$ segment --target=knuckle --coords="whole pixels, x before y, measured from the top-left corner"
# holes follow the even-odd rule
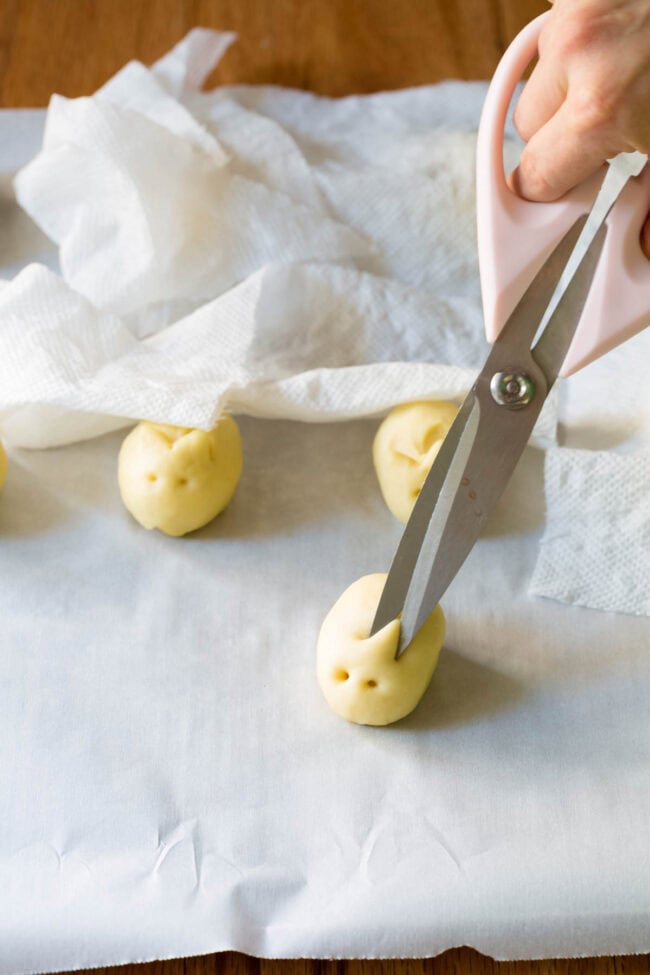
[[[573,126],[577,134],[587,133],[605,127],[615,119],[618,107],[618,101],[615,95],[603,87],[592,86],[581,87],[571,93],[571,112]]]
[[[588,17],[578,8],[565,13],[560,24],[557,24],[553,35],[552,42],[557,52],[563,60],[570,59],[581,55],[593,45],[599,32],[599,27],[596,21]]]

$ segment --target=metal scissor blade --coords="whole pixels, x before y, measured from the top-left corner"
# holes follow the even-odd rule
[[[554,268],[555,282],[560,275],[584,221],[582,217],[566,235],[528,290],[495,343],[476,382],[462,406],[424,484],[393,561],[372,628],[372,634],[402,613],[400,639],[396,654],[398,658],[430,614],[470,552],[482,528],[506,486],[525,447],[558,370],[545,372],[546,362],[537,362],[530,349],[530,340],[536,329],[535,317],[544,313],[543,296],[548,301],[555,285],[548,267]],[[570,339],[579,320],[602,248],[606,231],[604,227],[591,245],[554,310],[548,328]],[[532,381],[536,393],[523,409],[511,410],[496,401],[489,386],[497,373],[523,374]],[[525,321],[527,304],[532,321]]]
[[[423,540],[440,495],[448,478],[453,460],[459,451],[467,457],[474,438],[474,425],[467,431],[475,400],[474,394],[470,392],[461,407],[445,439],[423,486],[401,538],[378,606],[371,630],[371,636],[402,613]],[[453,486],[454,493],[457,485]]]
[[[474,434],[457,481],[457,487],[450,505],[435,507],[421,547],[404,604],[397,657],[406,648],[441,598],[476,542],[482,529],[511,476],[529,438],[546,396],[544,379],[536,376],[539,385],[536,397],[523,411],[507,411],[493,400],[489,387],[489,379],[494,372],[491,367],[488,375],[483,370],[473,390]]]
[[[474,387],[478,416],[476,433],[452,504],[445,507],[438,503],[433,512],[412,577],[404,605],[397,657],[408,646],[446,590],[474,545],[484,524],[504,490],[527,443],[548,392],[556,378],[584,306],[602,250],[607,230],[602,226],[578,266],[536,348],[520,361],[537,386],[535,397],[523,410],[511,411],[496,402],[490,390],[490,380],[495,373],[503,370],[504,363],[512,363],[509,343],[497,340]]]

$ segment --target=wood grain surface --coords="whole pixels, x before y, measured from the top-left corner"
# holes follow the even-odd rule
[[[590,958],[571,960],[554,960],[531,962],[497,962],[469,948],[452,949],[434,959],[387,961],[282,961],[260,960],[233,952],[141,965],[132,965],[92,970],[95,975],[648,975],[650,968],[650,956],[623,956],[616,958]]]
[[[547,7],[543,0],[0,0],[0,107],[45,106],[54,91],[72,97],[91,93],[130,58],[150,62],[162,55],[192,27],[197,25],[237,31],[239,37],[210,79],[210,84],[233,82],[284,84],[335,96],[418,85],[448,78],[489,78],[507,44],[527,21]],[[94,971],[128,975],[494,975],[650,975],[650,956],[506,963],[495,962],[466,947],[423,961],[264,961],[232,953]]]
[[[53,91],[70,96],[90,94],[131,57],[148,63],[159,57],[195,25],[238,31],[240,41],[228,52],[212,77],[211,82],[268,82],[300,87],[331,95],[389,89],[432,82],[448,77],[489,78],[510,38],[529,20],[547,7],[544,0],[0,0],[0,106],[22,107],[46,105]]]

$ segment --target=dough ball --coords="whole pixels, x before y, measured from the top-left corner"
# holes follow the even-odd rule
[[[118,465],[118,479],[121,496],[126,508],[141,525],[148,529],[156,528],[172,536],[180,536],[204,526],[223,510],[232,498],[242,470],[242,452],[239,428],[231,417],[224,415],[210,432],[142,421],[126,437],[120,449]]]
[[[445,632],[445,620],[441,607],[437,606],[414,639],[397,661],[394,656],[399,641],[400,623],[397,618],[373,636],[368,636],[387,576],[382,573],[364,576],[351,585],[336,602],[322,624],[317,645],[317,678],[327,702],[336,713],[350,722],[368,725],[385,725],[395,722],[409,714],[418,704],[429,684],[437,663]]]
[[[457,414],[458,408],[455,404],[444,401],[427,401],[402,404],[393,409],[380,425],[373,443],[373,460],[381,491],[391,513],[401,522],[407,522],[428,473],[447,433]]]
[[[7,469],[7,459],[5,451],[3,447],[2,442],[0,442],[0,490],[3,486],[5,481]]]

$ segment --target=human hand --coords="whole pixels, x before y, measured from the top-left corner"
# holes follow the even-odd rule
[[[549,201],[557,199],[597,170],[605,160],[619,153],[636,150],[650,154],[650,0],[557,0],[539,37],[539,60],[516,106],[514,121],[518,132],[527,143],[518,167],[510,177],[511,185],[520,196],[534,201]],[[650,259],[650,214],[642,230],[641,241],[645,253]]]

